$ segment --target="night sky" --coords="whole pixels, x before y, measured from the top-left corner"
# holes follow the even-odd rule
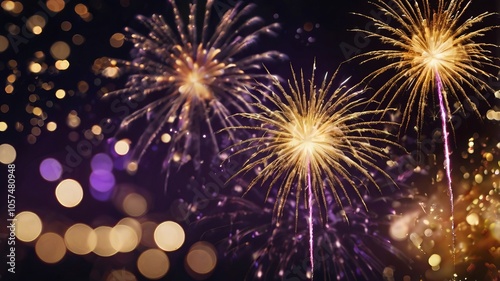
[[[53,263],[45,263],[36,249],[39,238],[26,242],[15,240],[15,274],[7,272],[8,264],[0,262],[0,280],[150,280],[138,269],[137,261],[142,252],[159,247],[145,237],[152,237],[152,226],[167,221],[176,221],[184,229],[185,241],[179,249],[166,252],[170,265],[168,272],[160,275],[159,280],[303,280],[300,274],[290,273],[308,259],[307,242],[287,243],[298,238],[307,226],[302,221],[295,226],[294,207],[288,206],[290,210],[272,244],[265,243],[273,234],[272,200],[265,201],[266,188],[254,189],[242,198],[244,185],[252,179],[251,172],[219,189],[217,197],[196,206],[198,184],[211,182],[214,173],[225,181],[227,169],[238,169],[226,163],[222,172],[216,161],[196,172],[190,164],[171,171],[165,192],[165,174],[161,166],[165,150],[160,141],[151,146],[135,174],[127,173],[124,168],[129,156],[116,151],[116,141],[127,139],[133,144],[142,133],[147,121],[141,119],[126,130],[117,131],[121,118],[133,112],[120,98],[102,99],[104,89],[115,90],[125,87],[127,74],[114,79],[104,77],[96,67],[96,61],[103,57],[131,60],[132,43],[118,39],[115,48],[110,40],[128,26],[138,30],[145,30],[134,17],[141,15],[163,14],[168,22],[172,22],[171,6],[164,0],[95,0],[79,2],[75,0],[47,1],[64,8],[56,13],[45,7],[45,1],[21,1],[22,7],[3,0],[0,11],[0,140],[0,145],[9,144],[15,148],[15,214],[27,211],[37,214],[42,223],[41,235],[54,232],[62,238],[70,226],[81,222],[95,229],[102,226],[114,227],[122,218],[133,217],[143,238],[131,251],[104,256],[93,253],[78,255],[66,248],[63,258]],[[433,135],[440,127],[436,104],[431,104],[425,118],[426,122],[419,135],[411,128],[402,134],[399,141],[404,148],[390,153],[390,159],[405,167],[397,169],[385,168],[398,184],[400,189],[389,188],[380,192],[370,186],[368,223],[353,215],[352,223],[336,222],[337,233],[347,250],[334,253],[333,259],[315,272],[315,280],[421,280],[445,280],[450,260],[449,247],[450,235],[446,233],[448,203],[443,176],[443,149],[440,141],[422,142],[427,146],[420,146],[416,138],[436,140]],[[460,280],[495,280],[500,277],[500,184],[498,176],[500,162],[499,99],[500,81],[486,81],[497,93],[484,93],[486,100],[477,102],[480,117],[468,112],[465,117],[459,113],[451,141],[458,246],[463,249],[456,267]],[[365,27],[368,21],[351,13],[355,12],[374,15],[378,11],[365,0],[336,1],[275,0],[256,2],[256,12],[266,23],[279,22],[282,27],[277,37],[263,36],[255,47],[257,52],[274,49],[288,55],[288,60],[271,62],[265,67],[285,80],[290,78],[290,63],[296,69],[302,68],[308,78],[315,60],[318,77],[334,72],[339,64],[356,54],[380,48],[380,44],[348,29]],[[209,274],[195,274],[187,268],[186,257],[197,241],[207,241],[216,254],[217,264]],[[71,209],[62,205],[55,192],[57,185],[65,179],[74,179],[83,188],[83,200]],[[353,82],[359,82],[381,62],[360,66],[356,60],[344,65],[338,75],[339,81],[350,77]],[[7,188],[2,188],[0,214],[2,229],[0,233],[2,260],[9,254],[9,229],[3,226],[9,213]],[[500,12],[500,1],[474,0],[463,17],[474,16],[486,11]],[[49,181],[40,171],[41,163],[48,158],[56,159],[62,168],[61,176]],[[236,4],[234,0],[216,0],[211,20],[212,27],[224,12]],[[358,265],[356,246],[374,253],[373,269]],[[41,33],[34,36],[29,18],[37,14],[44,19]],[[394,228],[408,217],[408,236],[394,238]],[[500,44],[500,27],[480,39],[484,42]],[[429,259],[434,253],[443,257],[442,269],[432,268]],[[344,260],[345,271],[356,273],[356,268],[363,268],[367,275],[343,276],[340,259]],[[9,171],[6,163],[0,165],[0,186],[7,182]],[[110,188],[98,195],[90,185],[110,184]],[[252,255],[266,253],[266,246],[270,256],[252,264]],[[393,246],[393,251],[370,237],[381,236]],[[241,238],[238,245],[228,244],[237,229]],[[497,16],[490,18],[479,26],[498,25]],[[140,206],[146,201],[147,209],[139,215],[132,206]],[[103,177],[95,165],[109,165]],[[278,275],[281,265],[290,270],[281,279]],[[129,207],[124,203],[130,194],[136,196]],[[188,6],[182,1],[180,12],[186,16]],[[216,203],[226,197],[234,200],[226,205]],[[52,48],[56,42],[64,42],[62,49]],[[384,79],[378,79],[371,87],[380,87]],[[367,225],[368,235],[357,229]],[[240,234],[253,229],[255,236]],[[396,102],[404,106],[407,101],[403,97]],[[186,216],[186,208],[198,208]],[[106,161],[92,160],[100,154]],[[333,214],[341,213],[337,206],[332,208]],[[407,161],[405,150],[415,161]],[[65,46],[69,47],[70,53],[64,56]],[[386,168],[387,162],[381,161],[379,165]],[[366,99],[373,90],[364,93]],[[500,56],[499,47],[494,56]],[[322,233],[318,224],[316,231]]]

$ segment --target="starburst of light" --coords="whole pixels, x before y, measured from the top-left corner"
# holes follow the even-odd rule
[[[388,121],[377,122],[362,120],[366,116],[379,115],[384,110],[355,110],[368,104],[360,97],[363,92],[347,87],[347,80],[342,82],[338,88],[333,87],[336,72],[330,79],[327,73],[319,87],[315,85],[315,66],[308,86],[306,85],[303,71],[298,78],[292,67],[293,80],[288,82],[288,91],[277,78],[273,78],[273,84],[279,91],[262,84],[258,91],[270,101],[271,107],[259,102],[254,104],[262,111],[258,113],[242,113],[237,115],[262,123],[258,126],[241,126],[232,128],[250,130],[256,132],[253,137],[242,141],[232,147],[246,146],[233,153],[230,157],[250,151],[253,151],[236,176],[241,175],[255,168],[263,166],[262,171],[248,184],[248,190],[259,184],[269,183],[268,196],[274,185],[278,186],[277,198],[275,209],[278,218],[280,217],[289,195],[294,189],[298,206],[310,179],[313,198],[326,205],[324,188],[329,188],[338,202],[342,207],[340,196],[348,196],[347,188],[352,187],[360,196],[357,179],[364,178],[374,182],[369,169],[380,172],[389,177],[376,163],[376,157],[386,158],[385,149],[381,146],[399,146],[390,140],[392,133],[376,125],[396,125]]]
[[[441,79],[444,102],[448,116],[452,111],[450,107],[450,97],[457,102],[459,109],[463,110],[462,101],[473,109],[476,114],[481,115],[465,90],[470,89],[480,98],[485,100],[482,90],[495,91],[485,82],[489,78],[495,79],[495,75],[482,68],[488,67],[500,69],[494,62],[496,58],[491,55],[491,49],[499,46],[489,43],[475,42],[474,40],[484,36],[487,32],[499,26],[476,27],[487,18],[494,16],[497,13],[487,12],[462,20],[470,2],[464,4],[464,0],[452,0],[447,3],[443,0],[438,1],[437,11],[432,7],[429,0],[415,1],[413,6],[407,0],[395,0],[390,2],[378,1],[372,3],[390,19],[386,22],[368,15],[357,14],[374,22],[379,31],[374,31],[355,29],[379,40],[385,46],[389,47],[367,52],[358,56],[364,59],[363,63],[377,60],[388,60],[388,64],[372,72],[365,80],[369,82],[386,72],[392,70],[396,70],[393,76],[388,80],[377,90],[374,99],[381,95],[384,100],[389,100],[389,106],[395,102],[398,96],[405,95],[408,101],[404,106],[403,123],[407,127],[411,117],[411,111],[417,106],[416,128],[421,130],[424,120],[426,107],[429,103],[428,94],[437,90],[439,81]]]
[[[366,187],[365,182],[357,179],[363,177],[374,183],[374,180],[368,169],[372,169],[388,175],[376,164],[375,157],[385,157],[384,150],[378,145],[397,145],[388,139],[392,135],[387,130],[376,128],[376,122],[363,120],[363,117],[381,114],[382,110],[353,111],[359,106],[368,105],[358,96],[364,91],[357,91],[346,86],[347,80],[341,83],[340,87],[333,89],[333,83],[336,73],[329,80],[326,74],[319,88],[315,84],[315,64],[309,86],[305,85],[303,71],[298,78],[292,67],[293,81],[288,82],[290,95],[277,78],[272,79],[274,86],[278,88],[281,97],[269,86],[261,84],[258,91],[269,100],[276,109],[272,109],[259,101],[254,105],[261,109],[261,113],[242,113],[237,115],[256,121],[261,122],[262,126],[240,126],[231,128],[255,131],[255,136],[242,141],[234,146],[247,145],[234,152],[233,156],[249,151],[254,151],[235,176],[240,175],[260,166],[264,166],[262,170],[248,185],[248,190],[259,183],[269,183],[268,195],[274,186],[278,184],[277,198],[274,209],[279,219],[291,192],[295,189],[296,207],[296,221],[299,215],[298,210],[302,194],[307,199],[310,251],[310,265],[314,269],[313,250],[313,199],[327,209],[324,187],[329,189],[333,192],[336,202],[343,206],[340,196],[347,195],[347,187],[352,187],[360,196],[358,184]],[[387,125],[392,122],[380,121],[379,124]],[[358,176],[352,173],[351,169],[357,170]]]
[[[480,116],[476,106],[467,94],[465,89],[470,88],[481,99],[486,100],[480,90],[494,91],[478,74],[487,79],[495,76],[482,68],[486,67],[500,69],[489,49],[499,46],[488,43],[477,43],[473,40],[484,35],[484,33],[499,26],[490,26],[474,29],[477,25],[487,18],[497,13],[486,12],[461,22],[461,19],[471,2],[464,4],[464,0],[453,0],[446,4],[444,0],[439,0],[437,10],[433,9],[428,0],[422,0],[422,9],[416,0],[414,6],[404,0],[396,0],[391,2],[379,1],[373,4],[390,18],[396,21],[398,26],[394,26],[368,15],[357,14],[374,21],[375,25],[382,33],[364,30],[356,30],[376,38],[386,45],[391,45],[391,49],[376,50],[360,55],[365,58],[363,63],[379,59],[388,60],[388,64],[371,73],[365,80],[370,81],[389,70],[397,70],[396,74],[391,78],[375,93],[375,97],[382,95],[382,99],[389,99],[389,105],[393,104],[398,96],[408,92],[408,102],[403,107],[403,127],[407,128],[413,108],[417,107],[416,129],[420,130],[424,121],[424,112],[428,102],[428,92],[437,92],[444,141],[445,163],[451,212],[452,232],[452,252],[455,253],[454,208],[454,198],[451,177],[451,165],[447,123],[451,114],[449,97],[455,99],[460,110],[464,110],[461,101],[462,97],[478,116]]]
[[[101,69],[104,76],[115,77],[125,71],[131,73],[125,88],[109,92],[107,96],[123,95],[127,101],[146,101],[146,105],[124,118],[120,127],[120,132],[124,130],[133,122],[145,116],[149,122],[139,139],[134,145],[131,162],[136,166],[149,148],[158,138],[159,134],[169,134],[165,138],[170,145],[163,166],[167,168],[167,179],[170,164],[181,166],[191,161],[197,170],[203,161],[201,150],[213,155],[219,150],[213,126],[223,128],[238,125],[230,115],[232,111],[252,111],[243,89],[253,87],[258,79],[266,79],[268,74],[257,74],[263,62],[285,57],[275,50],[256,54],[254,46],[262,35],[275,35],[279,27],[277,23],[265,25],[260,17],[254,16],[255,5],[238,5],[225,13],[216,27],[211,27],[211,12],[214,1],[208,0],[205,6],[195,3],[189,5],[189,15],[185,20],[175,1],[170,0],[175,21],[173,26],[160,15],[154,15],[150,17],[138,16],[138,21],[150,31],[146,35],[127,28],[127,39],[134,44],[132,61],[104,58],[96,61],[96,69]]]

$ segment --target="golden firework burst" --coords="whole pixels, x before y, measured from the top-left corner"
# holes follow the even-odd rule
[[[125,88],[107,93],[106,96],[122,96],[125,103],[132,104],[131,109],[137,107],[139,102],[149,102],[124,118],[120,127],[120,132],[138,119],[146,117],[149,122],[139,139],[134,145],[131,160],[134,168],[160,134],[167,134],[168,146],[164,166],[168,171],[171,163],[181,166],[191,161],[196,171],[209,155],[215,155],[219,149],[213,128],[223,128],[237,125],[230,112],[252,111],[244,89],[254,87],[257,80],[268,78],[268,74],[259,74],[258,69],[262,68],[262,63],[270,60],[283,59],[284,55],[276,51],[256,53],[254,48],[260,37],[267,35],[274,36],[279,28],[277,23],[266,25],[260,17],[253,15],[255,4],[239,4],[227,11],[215,27],[211,27],[211,13],[215,0],[207,0],[205,5],[195,2],[189,4],[189,14],[185,19],[174,0],[169,0],[175,25],[171,25],[160,15],[138,16],[138,21],[150,31],[147,35],[126,27],[127,39],[134,44],[132,51],[133,61],[107,58],[98,59],[93,67],[107,77],[116,77],[125,72],[131,72]]]
[[[374,99],[381,95],[384,100],[389,99],[388,107],[393,104],[398,96],[407,94],[407,101],[403,108],[403,127],[407,128],[410,120],[412,110],[417,106],[416,129],[419,130],[423,125],[425,109],[428,103],[428,93],[436,92],[437,84],[441,79],[443,90],[444,103],[449,119],[450,109],[450,96],[456,103],[457,109],[464,110],[461,100],[472,108],[474,112],[480,116],[475,104],[471,100],[465,89],[470,89],[481,99],[487,101],[482,94],[482,90],[495,91],[487,84],[486,80],[495,77],[483,67],[500,70],[499,66],[494,63],[496,59],[491,54],[491,49],[499,46],[494,44],[474,42],[488,31],[500,26],[476,27],[487,18],[497,14],[492,12],[485,12],[479,15],[462,20],[470,3],[462,0],[438,0],[437,10],[432,7],[429,0],[420,0],[411,5],[408,0],[377,1],[373,4],[387,16],[387,20],[383,21],[372,16],[354,13],[373,21],[378,30],[374,31],[355,29],[371,37],[379,39],[382,43],[390,48],[371,51],[357,56],[364,58],[363,63],[371,61],[388,60],[387,64],[368,75],[363,81],[370,84],[372,80],[391,70],[397,70],[394,74],[375,94]]]
[[[261,184],[268,183],[267,197],[274,186],[278,186],[275,209],[278,219],[282,214],[288,197],[294,189],[297,202],[296,216],[302,193],[306,199],[305,188],[310,185],[313,196],[326,209],[327,201],[324,188],[329,188],[341,207],[341,196],[346,196],[350,203],[348,188],[352,187],[362,200],[359,189],[370,182],[378,187],[370,171],[377,171],[389,177],[376,163],[376,157],[384,158],[386,150],[381,146],[398,146],[389,139],[393,135],[382,127],[395,124],[391,122],[364,120],[362,118],[380,114],[385,110],[371,110],[355,111],[355,109],[368,105],[359,95],[364,91],[357,91],[353,88],[348,88],[345,81],[337,88],[332,87],[336,73],[329,79],[327,73],[319,87],[315,85],[315,65],[308,87],[304,81],[303,71],[298,78],[292,67],[293,81],[288,81],[289,92],[275,77],[272,84],[280,91],[275,92],[270,86],[260,85],[259,92],[269,100],[271,108],[260,102],[253,104],[262,111],[258,113],[242,113],[237,115],[262,123],[260,126],[240,126],[232,128],[255,131],[255,136],[240,142],[237,146],[245,146],[236,150],[231,156],[249,151],[253,151],[237,175],[245,173],[258,167],[263,168],[248,185],[248,191],[260,182]]]

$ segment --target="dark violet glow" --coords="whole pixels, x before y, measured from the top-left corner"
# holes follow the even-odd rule
[[[39,170],[41,175],[45,180],[50,181],[55,181],[60,179],[63,170],[61,165],[59,161],[53,158],[47,158],[40,163]]]
[[[113,168],[113,162],[109,156],[107,154],[103,153],[99,153],[99,154],[94,155],[91,161],[91,167],[93,171],[101,170],[111,172]]]
[[[115,184],[115,178],[113,174],[111,172],[103,170],[98,170],[92,172],[89,179],[90,180],[90,184],[92,188],[100,192],[106,192],[111,190]]]
[[[93,198],[99,201],[105,202],[103,201],[108,201],[111,199],[114,189],[115,188],[111,188],[110,190],[103,192],[99,191],[94,188],[90,188],[90,193]]]
[[[131,158],[130,154],[126,154],[128,155],[120,156],[118,156],[112,160],[115,162],[113,163],[114,169],[118,171],[124,171]]]

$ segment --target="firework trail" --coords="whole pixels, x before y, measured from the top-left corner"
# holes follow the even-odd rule
[[[275,36],[279,27],[277,23],[265,25],[262,19],[252,15],[256,5],[238,5],[225,13],[216,27],[211,27],[211,12],[214,1],[208,0],[205,6],[195,3],[189,5],[189,14],[186,20],[181,14],[175,0],[169,0],[176,23],[171,25],[160,15],[138,16],[138,21],[148,29],[149,33],[145,35],[126,27],[127,39],[134,44],[132,51],[133,61],[108,58],[103,58],[96,61],[95,69],[101,69],[104,76],[116,77],[125,72],[130,72],[125,88],[109,92],[106,96],[122,96],[129,101],[146,101],[146,105],[124,118],[120,127],[121,132],[135,121],[145,116],[148,121],[148,125],[134,147],[130,163],[138,164],[150,145],[163,133],[162,139],[169,143],[168,152],[163,165],[167,172],[166,179],[168,179],[170,165],[174,164],[179,167],[191,161],[197,171],[203,161],[200,155],[201,150],[215,156],[219,149],[213,126],[224,128],[240,125],[231,116],[231,112],[251,112],[252,108],[243,89],[250,89],[260,80],[269,78],[269,74],[258,74],[263,62],[285,58],[281,53],[274,51],[254,53],[256,44],[263,35]],[[231,131],[227,131],[231,140],[234,136]],[[202,21],[197,18],[202,14]],[[202,142],[208,142],[208,147]]]
[[[393,134],[375,125],[392,125],[389,121],[376,122],[363,120],[363,117],[381,114],[385,110],[376,110],[354,111],[360,106],[364,106],[368,103],[360,98],[360,92],[346,86],[347,80],[341,83],[338,88],[333,88],[333,83],[336,73],[329,79],[325,76],[319,87],[315,85],[315,65],[313,65],[313,72],[308,86],[306,85],[303,71],[298,78],[292,67],[293,80],[288,82],[289,91],[274,77],[273,84],[280,91],[276,92],[269,86],[261,84],[258,90],[277,109],[273,109],[260,102],[254,104],[260,109],[261,113],[242,113],[237,115],[262,123],[260,126],[240,126],[230,128],[248,130],[256,132],[254,136],[233,146],[239,148],[230,157],[253,150],[241,170],[233,177],[238,176],[263,165],[262,171],[248,184],[247,191],[259,183],[269,185],[268,196],[274,186],[278,185],[277,197],[274,210],[278,218],[282,216],[284,207],[291,192],[295,190],[296,210],[295,218],[298,219],[301,196],[304,196],[307,208],[311,209],[313,199],[327,211],[327,203],[324,189],[329,188],[338,204],[342,207],[344,203],[340,198],[345,195],[351,201],[346,190],[350,185],[361,198],[360,186],[366,187],[365,183],[352,173],[353,169],[370,182],[375,183],[374,179],[367,169],[372,169],[390,177],[376,164],[375,157],[385,158],[385,152],[381,145],[398,145],[387,139]],[[310,228],[310,251],[313,251],[312,243],[313,219],[311,215],[308,219]],[[307,196],[305,192],[306,188],[310,189]],[[311,268],[313,261],[311,256]]]
[[[378,0],[374,5],[398,25],[394,26],[368,15],[356,14],[371,20],[382,33],[365,30],[356,30],[378,39],[385,45],[391,45],[390,49],[375,50],[358,56],[365,58],[363,63],[376,60],[387,60],[391,62],[372,73],[363,80],[369,83],[375,78],[390,70],[396,70],[395,75],[387,81],[376,93],[374,98],[381,95],[384,100],[389,99],[389,106],[395,102],[396,98],[409,90],[408,101],[403,110],[403,127],[407,128],[410,120],[412,108],[417,107],[417,114],[416,129],[421,130],[424,119],[424,111],[428,103],[427,94],[432,91],[436,91],[438,95],[445,151],[445,168],[448,179],[448,190],[450,197],[451,209],[453,210],[453,192],[451,182],[451,173],[450,152],[447,129],[447,124],[451,112],[449,98],[456,100],[459,110],[464,110],[463,105],[460,100],[464,99],[466,104],[470,106],[478,116],[481,116],[475,105],[467,95],[465,89],[472,89],[477,96],[485,100],[480,90],[494,91],[479,75],[489,78],[495,77],[481,68],[486,67],[500,69],[493,63],[495,59],[489,49],[499,47],[493,44],[483,43],[477,43],[473,40],[484,35],[484,33],[499,26],[488,26],[476,29],[477,25],[487,18],[497,14],[490,12],[485,12],[477,16],[461,20],[470,2],[464,4],[464,0],[452,0],[447,3],[443,0],[438,1],[437,11],[432,7],[428,0],[421,0],[422,8],[416,0],[413,6],[405,0],[397,0],[386,2]],[[455,242],[454,230],[452,234],[453,243],[452,247],[454,252]],[[453,226],[453,211],[451,216]]]

